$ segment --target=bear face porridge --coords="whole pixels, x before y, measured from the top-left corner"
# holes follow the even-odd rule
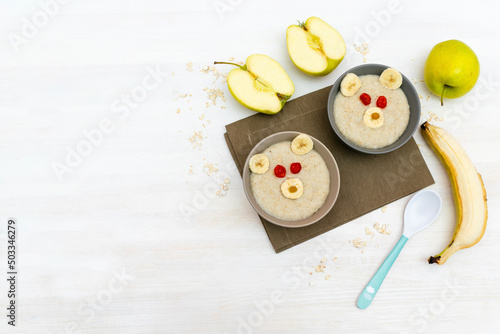
[[[330,185],[330,175],[326,163],[318,152],[312,148],[313,144],[309,136],[301,134],[292,141],[284,141],[271,145],[261,153],[252,156],[249,163],[251,171],[250,180],[252,193],[258,205],[267,213],[279,219],[289,221],[298,221],[312,216],[324,203],[329,193]]]
[[[408,126],[410,115],[409,105],[406,96],[400,87],[402,83],[402,77],[400,73],[390,67],[380,75],[364,75],[359,77],[352,73],[347,74],[341,84],[341,90],[337,95],[334,101],[333,112],[335,122],[339,130],[346,139],[359,146],[371,149],[381,148],[392,144],[402,135]]]

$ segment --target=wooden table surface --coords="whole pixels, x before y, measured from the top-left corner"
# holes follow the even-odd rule
[[[434,1],[244,1],[236,0],[182,1],[140,0],[120,1],[21,0],[0,2],[0,277],[1,333],[470,333],[496,333],[500,324],[499,208],[500,142],[498,97],[500,92],[498,2]],[[361,311],[354,305],[359,294],[402,233],[402,214],[409,197],[390,204],[384,212],[378,210],[280,254],[274,252],[259,219],[247,201],[224,139],[225,125],[254,114],[237,103],[228,92],[224,77],[230,66],[210,67],[214,59],[244,61],[249,54],[265,53],[281,63],[296,85],[296,97],[332,84],[341,73],[364,62],[390,64],[413,80],[422,100],[422,121],[427,119],[453,133],[468,152],[483,177],[488,194],[489,222],[484,238],[472,248],[458,252],[444,266],[430,265],[425,260],[445,248],[454,231],[455,219],[450,183],[445,170],[418,132],[415,138],[437,184],[430,187],[442,195],[444,207],[436,223],[409,240],[370,308]],[[423,84],[423,65],[430,49],[439,42],[456,37],[474,48],[481,62],[481,77],[475,89],[463,98],[445,101],[444,108]],[[341,32],[349,49],[343,62],[331,75],[318,78],[307,76],[294,67],[287,54],[285,36],[287,25],[318,15]],[[8,325],[7,227],[9,219],[16,221],[16,327]],[[390,235],[365,233],[377,222],[390,225]],[[353,247],[360,242],[367,247]]]

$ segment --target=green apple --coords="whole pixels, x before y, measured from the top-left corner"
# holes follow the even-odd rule
[[[287,46],[288,52],[293,63],[302,71],[310,75],[317,76],[323,76],[328,74],[334,70],[340,63],[343,59],[346,53],[346,45],[344,40],[340,34],[332,27],[322,20],[316,17],[310,17],[303,23],[289,26],[286,33]]]
[[[469,92],[475,85],[478,79],[480,71],[480,66],[478,58],[472,49],[463,42],[456,40],[448,40],[435,45],[430,52],[425,64],[424,73],[425,82],[430,91],[436,95],[441,97],[441,105],[443,105],[443,98],[448,98],[452,99],[460,97]]]
[[[225,62],[214,62],[214,64],[228,64],[237,66],[238,67],[230,71],[227,77],[227,81],[229,90],[235,99],[247,108],[266,114],[275,114],[280,111],[288,99],[292,96],[295,91],[293,82],[279,63],[270,57],[259,54],[255,54],[248,57],[244,66],[233,63]]]

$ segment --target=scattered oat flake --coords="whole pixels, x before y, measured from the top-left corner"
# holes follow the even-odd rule
[[[203,132],[201,131],[195,131],[193,135],[187,139],[191,142],[193,149],[200,148],[202,145],[202,140],[204,139]]]
[[[365,253],[365,249],[364,248],[361,252],[361,253]]]
[[[427,102],[430,98],[429,94],[426,98],[426,100]]]
[[[420,93],[419,95],[419,98],[422,99],[423,99],[423,97]]]
[[[189,170],[188,173],[189,175],[193,175],[194,174],[193,165],[191,165]]]
[[[331,275],[326,275],[325,278],[325,280],[327,280],[331,278]]]
[[[194,71],[193,70],[193,68],[192,68],[194,64],[192,63],[194,62],[189,62],[187,63],[186,64],[186,70],[190,72]]]
[[[200,117],[199,115],[199,120],[203,120],[205,117],[205,116],[203,113]]]
[[[313,282],[309,282],[308,284],[311,288],[312,286],[313,288],[314,284]]]
[[[211,123],[210,120],[206,120],[206,122],[202,124],[203,128],[204,128]]]
[[[335,257],[331,260],[334,261],[335,261],[339,258],[337,257]]]
[[[205,163],[203,167],[203,171],[209,176],[212,176],[219,171],[219,169],[215,167],[213,163]],[[215,165],[217,165],[216,163]]]
[[[224,94],[224,93],[221,89],[217,88],[211,88],[209,89],[205,88],[204,91],[206,91],[208,100],[205,104],[205,105],[207,108],[212,105],[217,105],[217,98],[220,98],[224,103],[226,100]]]
[[[319,273],[319,272],[323,272],[325,270],[322,270],[326,267],[325,266],[319,265],[314,267],[315,271]]]
[[[212,84],[215,84],[218,79],[221,78],[222,78],[224,84],[227,78],[227,73],[222,73],[217,70],[214,66],[211,66],[203,65],[200,71],[201,72],[204,74],[210,74],[213,76],[213,80]]]
[[[384,213],[385,213],[387,209],[387,206],[385,206],[381,209],[383,214]]]
[[[436,121],[436,122],[440,120],[439,116],[436,114],[432,112],[429,112],[428,116],[428,120],[431,121]]]
[[[360,46],[356,46],[358,45],[354,44],[355,50],[363,56],[363,62],[366,62],[367,60],[366,56],[369,52],[369,50],[368,43],[364,43]]]
[[[327,260],[327,258],[325,257],[323,257],[320,262],[321,263],[325,263]]]
[[[363,241],[359,238],[355,238],[357,239],[352,240],[353,246],[356,248],[360,248],[367,247],[367,242],[365,241]]]
[[[180,108],[177,108],[176,113],[180,114],[179,113],[181,112]]]
[[[228,190],[229,190],[229,186],[228,185],[230,182],[229,178],[226,178],[223,182],[219,184],[219,188],[216,193],[217,196],[222,197],[226,195]],[[218,169],[212,166],[213,169],[215,169],[215,174],[218,170]],[[207,175],[209,175],[208,172]],[[212,173],[211,175],[213,175]]]
[[[377,221],[373,226],[375,230],[377,230],[378,233],[385,235],[390,235],[391,233],[390,226],[391,225],[387,224],[380,225]]]
[[[368,227],[366,227],[365,230],[366,235],[368,235],[372,237],[372,239],[375,235],[374,231],[373,231]]]
[[[229,189],[228,185],[224,183],[219,184],[220,188],[216,193],[216,195],[220,197],[224,197]]]
[[[174,92],[174,97],[175,95],[174,101],[181,99],[184,99],[188,97],[188,93],[180,94],[182,93]],[[186,101],[189,103],[189,100]]]
[[[230,61],[234,61],[235,58],[234,57],[230,57],[229,60]]]

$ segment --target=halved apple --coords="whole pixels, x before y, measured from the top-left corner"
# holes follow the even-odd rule
[[[317,76],[323,76],[328,74],[334,70],[340,63],[343,59],[346,53],[346,45],[341,35],[332,27],[322,20],[316,17],[311,17],[304,23],[299,23],[299,25],[292,25],[288,27],[286,34],[288,52],[293,63],[302,71],[310,75]]]
[[[270,114],[275,114],[279,112],[287,101],[293,94],[295,90],[293,82],[278,62],[271,58],[264,55],[256,54],[248,57],[245,65],[242,66],[234,63],[222,62],[214,62],[214,64],[231,64],[239,67],[230,71],[227,77],[227,81],[229,90],[235,99],[247,108],[263,113]]]

